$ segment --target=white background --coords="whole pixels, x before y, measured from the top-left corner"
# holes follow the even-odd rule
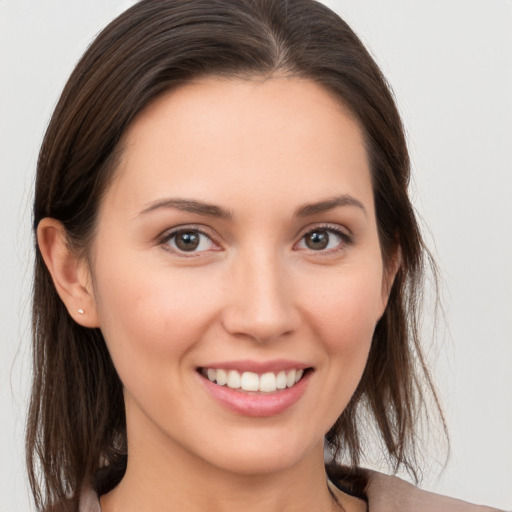
[[[332,0],[326,3],[340,13],[369,47],[386,74],[396,94],[408,133],[415,174],[412,193],[416,206],[434,236],[436,254],[443,274],[447,330],[439,334],[436,373],[452,438],[452,457],[442,476],[428,475],[424,485],[435,491],[502,508],[512,508],[512,86],[512,1],[502,0]],[[24,471],[23,435],[30,368],[29,340],[30,336],[29,301],[31,281],[31,203],[36,157],[45,127],[71,68],[96,33],[117,14],[133,3],[128,0],[0,0],[0,411],[0,512],[32,511]]]

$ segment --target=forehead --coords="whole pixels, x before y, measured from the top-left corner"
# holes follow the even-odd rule
[[[316,195],[325,196],[352,193],[369,202],[372,195],[368,161],[362,133],[357,122],[342,102],[324,88],[309,80],[285,77],[275,77],[264,80],[247,80],[210,77],[191,83],[165,94],[147,107],[135,120],[125,134],[123,155],[117,171],[117,177],[106,198],[127,205],[129,197],[139,207],[164,195],[190,197],[224,203],[243,197],[246,205],[252,199],[270,202],[277,200],[283,208],[289,198],[291,202],[309,202]]]

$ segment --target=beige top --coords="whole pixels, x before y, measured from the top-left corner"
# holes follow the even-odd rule
[[[475,505],[453,498],[437,494],[423,490],[397,477],[388,475],[382,473],[372,472],[368,491],[369,505],[370,512],[493,512],[506,512],[491,507]]]
[[[501,512],[497,509],[471,504],[466,502],[422,490],[399,478],[379,473],[373,473],[368,491],[369,507],[370,512]],[[79,512],[102,512],[97,494],[91,489],[82,494],[79,505]]]

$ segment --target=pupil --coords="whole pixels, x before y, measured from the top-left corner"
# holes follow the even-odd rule
[[[179,234],[176,238],[176,245],[180,250],[187,251],[191,251],[197,248],[199,244],[199,235],[194,232],[184,232]]]
[[[329,234],[325,231],[315,231],[307,236],[306,240],[306,244],[308,248],[315,250],[319,250],[324,249],[327,247],[329,240]]]

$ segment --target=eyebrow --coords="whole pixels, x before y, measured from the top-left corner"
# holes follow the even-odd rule
[[[341,206],[353,206],[361,209],[367,217],[367,212],[362,202],[350,195],[344,194],[345,195],[336,196],[322,201],[306,204],[300,207],[295,213],[295,217],[306,217],[325,212]]]
[[[162,199],[150,203],[141,211],[141,215],[146,214],[160,208],[168,209],[172,208],[187,212],[205,216],[223,219],[227,220],[231,220],[233,216],[230,212],[218,206],[211,204],[199,201],[187,199],[180,199],[170,198],[168,199]]]
[[[233,214],[229,211],[218,206],[200,201],[189,199],[167,198],[148,203],[140,214],[142,215],[161,208],[168,209],[176,209],[200,215],[227,220],[232,220]],[[318,202],[310,203],[303,205],[296,210],[294,217],[303,218],[325,212],[341,206],[353,206],[362,210],[365,215],[367,215],[367,211],[362,203],[352,196],[345,194],[344,195],[332,197]]]

